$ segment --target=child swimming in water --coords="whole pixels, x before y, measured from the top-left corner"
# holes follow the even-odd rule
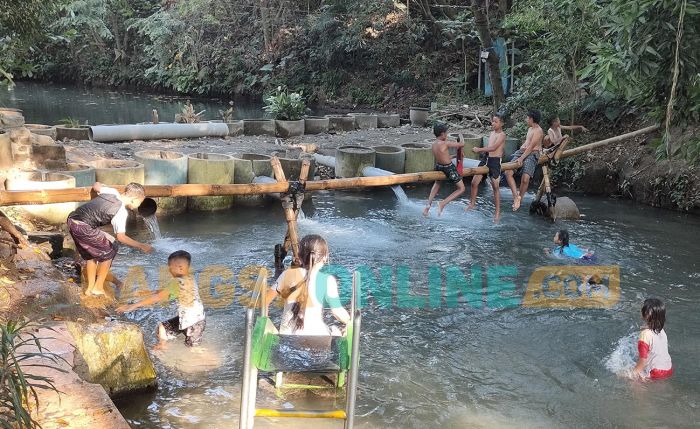
[[[129,312],[139,308],[170,300],[177,300],[178,306],[177,316],[158,324],[157,332],[160,342],[159,347],[163,346],[167,340],[173,339],[179,334],[183,334],[185,338],[185,346],[192,347],[199,345],[202,339],[206,324],[203,304],[200,299],[198,287],[193,276],[190,272],[191,256],[187,251],[179,250],[169,255],[168,260],[168,268],[173,278],[169,283],[167,287],[140,301],[130,305],[125,305],[115,309],[119,313]]]
[[[629,375],[633,378],[649,379],[654,380],[664,379],[672,376],[673,372],[671,357],[668,352],[668,341],[664,329],[666,309],[664,303],[660,299],[654,298],[649,298],[644,301],[641,311],[641,315],[646,325],[641,330],[637,345],[639,356],[637,363]]]
[[[557,245],[554,249],[544,248],[546,254],[551,252],[554,256],[561,257],[566,257],[574,259],[589,260],[594,260],[594,253],[588,249],[582,249],[575,245],[569,242],[569,232],[566,230],[561,230],[555,234],[553,241]]]

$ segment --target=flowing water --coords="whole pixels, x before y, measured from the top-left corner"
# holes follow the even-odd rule
[[[369,265],[377,277],[382,267],[395,275],[408,273],[412,297],[428,298],[431,267],[444,275],[452,265],[467,274],[473,267],[494,268],[507,264],[518,288],[509,292],[497,281],[495,295],[449,307],[444,304],[417,308],[371,299],[364,305],[356,428],[477,428],[650,427],[687,428],[700,426],[700,287],[700,242],[700,218],[617,201],[575,197],[585,218],[579,222],[561,222],[555,225],[524,213],[503,212],[501,224],[492,224],[493,208],[486,187],[479,211],[464,213],[464,203],[449,204],[441,218],[423,218],[420,213],[429,189],[406,187],[411,200],[401,204],[387,191],[314,193],[299,226],[300,234],[317,233],[327,238],[331,249],[331,262],[352,269]],[[154,242],[155,253],[148,255],[126,249],[115,260],[115,272],[122,276],[144,267],[150,287],[157,287],[159,267],[165,264],[168,253],[180,248],[191,251],[203,296],[209,301],[203,350],[186,350],[180,338],[155,357],[160,386],[154,395],[128,398],[119,407],[135,428],[237,428],[244,335],[244,310],[239,298],[250,295],[252,264],[272,266],[274,245],[283,239],[286,227],[281,209],[272,206],[221,213],[187,214],[161,219],[163,237]],[[574,244],[595,249],[600,265],[619,265],[621,272],[620,299],[610,308],[541,308],[519,305],[528,276],[538,267],[563,263],[543,253],[560,227],[569,228]],[[667,330],[675,372],[670,380],[651,383],[632,382],[616,375],[636,360],[635,340],[641,323],[638,311],[645,296],[659,296],[667,302]],[[312,396],[278,398],[266,389],[259,394],[259,406],[320,408],[333,406],[333,399]],[[155,344],[154,330],[158,322],[172,317],[174,309],[157,307],[134,312],[128,317],[144,327],[148,344]],[[295,420],[261,421],[255,427],[310,427],[309,422]],[[235,299],[228,287],[207,287],[207,278],[235,285]],[[316,421],[312,427],[340,428],[339,422]],[[342,291],[348,293],[348,279],[340,275]],[[503,192],[504,208],[510,205],[508,191]],[[497,296],[513,298],[504,306]]]
[[[151,215],[153,216],[148,216],[143,218],[146,225],[148,229],[151,233],[154,239],[157,240],[161,239],[162,237],[159,224],[158,219],[156,215]]]

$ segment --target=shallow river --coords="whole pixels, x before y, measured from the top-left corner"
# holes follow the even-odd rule
[[[419,300],[429,297],[429,269],[445,272],[452,266],[468,274],[470,269],[508,267],[515,291],[502,283],[484,284],[488,291],[485,298],[448,307],[444,301],[431,308],[426,301],[418,309],[402,300],[403,307],[371,299],[364,306],[356,428],[473,428],[650,427],[687,428],[700,426],[700,287],[700,219],[618,201],[575,197],[585,218],[579,222],[554,225],[524,213],[505,212],[499,226],[491,223],[492,209],[488,192],[479,212],[463,213],[463,203],[450,205],[441,219],[425,219],[419,214],[428,188],[408,190],[410,201],[401,205],[389,191],[316,193],[305,207],[308,218],[300,222],[301,234],[320,233],[330,242],[332,263],[351,269],[362,266],[372,267],[377,276],[382,266],[409,274],[411,295]],[[236,300],[222,308],[208,308],[204,350],[194,354],[175,341],[155,359],[161,385],[155,395],[128,398],[119,405],[135,428],[237,428],[243,351],[244,309],[237,298],[248,293],[245,274],[236,278]],[[158,284],[158,267],[165,263],[168,253],[180,248],[191,251],[197,272],[209,265],[220,264],[237,273],[250,264],[272,265],[272,248],[283,238],[286,227],[280,207],[276,205],[214,214],[192,214],[161,218],[162,239],[155,241],[156,252],[148,256],[127,249],[116,259],[115,270],[121,277],[143,265],[151,288]],[[541,308],[520,305],[528,276],[538,267],[563,263],[542,253],[558,228],[568,227],[574,244],[595,249],[601,265],[618,265],[621,271],[620,298],[611,308]],[[645,296],[659,296],[667,302],[667,332],[676,375],[668,381],[649,383],[632,382],[615,375],[636,359],[636,337],[641,323],[639,311]],[[259,406],[319,408],[332,405],[330,398],[277,398],[270,392],[259,396]],[[158,322],[173,316],[172,307],[136,311],[128,317],[144,327],[149,345],[154,344],[153,330]],[[260,421],[255,427],[308,427],[306,422],[287,420],[280,423]],[[342,427],[335,422],[314,422],[315,427]],[[228,302],[225,288],[218,297]],[[350,283],[341,282],[347,293]]]

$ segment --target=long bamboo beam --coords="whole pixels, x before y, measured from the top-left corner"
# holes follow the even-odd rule
[[[242,184],[213,185],[205,184],[149,185],[144,186],[147,196],[152,197],[220,196],[225,195],[247,195],[277,193],[283,193],[288,191],[288,183],[284,182],[276,183]],[[429,182],[445,180],[445,175],[441,172],[433,171],[385,176],[332,179],[306,182],[305,190],[310,191],[345,189],[364,187],[379,187],[421,182]],[[90,187],[77,188],[25,191],[0,191],[0,206],[43,204],[69,202],[79,202],[88,201],[94,196]],[[569,157],[629,138],[657,130],[657,125],[564,151],[560,157]],[[488,167],[464,168],[463,177],[488,174]],[[519,165],[512,162],[502,164],[503,171],[519,169]],[[539,163],[544,164],[550,161],[548,157],[541,157]],[[124,186],[113,186],[122,192]]]

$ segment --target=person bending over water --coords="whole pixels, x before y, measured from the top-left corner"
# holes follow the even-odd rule
[[[335,334],[325,323],[323,319],[323,305],[325,300],[330,306],[333,317],[346,326],[350,321],[350,316],[340,303],[336,278],[320,271],[328,261],[329,251],[326,241],[320,235],[307,235],[299,242],[299,257],[301,261],[301,268],[289,268],[283,272],[268,292],[266,299],[267,306],[278,294],[284,301],[284,306],[280,328],[280,334],[289,335],[328,335]]]
[[[506,178],[514,198],[513,211],[517,211],[520,207],[523,198],[528,189],[530,178],[534,175],[538,162],[539,154],[542,148],[543,132],[539,124],[541,115],[537,110],[528,111],[527,120],[528,127],[529,127],[525,141],[519,150],[513,153],[510,161],[518,164],[522,173],[521,178],[521,182],[519,192],[516,186],[514,175],[514,170],[509,170],[505,172]]]
[[[164,346],[165,342],[182,333],[185,337],[185,345],[191,347],[199,345],[202,339],[206,324],[204,309],[194,277],[190,272],[191,256],[187,251],[179,250],[169,255],[168,260],[168,269],[173,278],[168,284],[167,287],[140,301],[130,305],[125,305],[115,309],[119,313],[129,312],[141,307],[150,306],[161,302],[177,300],[178,305],[177,316],[158,324],[157,333],[160,342],[158,347]]]
[[[635,366],[630,372],[629,377],[634,378],[648,379],[655,380],[663,379],[673,376],[672,360],[668,352],[668,341],[664,329],[666,308],[664,304],[661,300],[654,298],[649,298],[645,300],[641,309],[641,316],[645,323],[640,333],[637,345],[639,358]]]
[[[104,295],[104,283],[108,275],[112,262],[117,252],[117,241],[149,253],[153,250],[150,245],[138,242],[126,235],[126,223],[128,215],[127,209],[138,209],[145,197],[145,192],[142,185],[135,183],[131,183],[127,185],[123,194],[96,181],[92,188],[99,195],[70,213],[67,220],[69,232],[75,243],[77,251],[86,262],[85,267],[87,283],[86,295]],[[111,224],[116,235],[116,239],[99,228]]]
[[[494,222],[498,222],[500,218],[500,194],[499,190],[501,170],[501,161],[504,154],[504,147],[506,136],[502,129],[503,123],[502,117],[498,113],[492,117],[492,126],[493,130],[489,137],[488,147],[482,148],[474,147],[473,152],[486,154],[486,158],[479,163],[479,166],[487,166],[489,170],[488,175],[494,193],[495,211]],[[471,187],[471,194],[470,203],[466,210],[475,209],[478,190],[478,186],[486,175],[482,176],[472,176]]]
[[[561,230],[555,234],[553,240],[556,245],[552,250],[545,248],[545,253],[551,253],[555,256],[560,257],[566,257],[574,259],[593,260],[594,256],[594,253],[588,249],[582,249],[569,242],[570,239],[568,230]]]
[[[458,172],[456,166],[452,163],[452,159],[449,153],[449,148],[463,148],[465,143],[459,142],[447,141],[447,135],[448,125],[439,123],[434,126],[434,133],[436,140],[432,145],[432,149],[436,162],[435,170],[443,172],[447,178],[447,181],[456,185],[457,189],[444,200],[438,204],[438,216],[440,216],[445,206],[465,192],[465,186],[463,182],[462,177]],[[432,203],[440,188],[440,181],[435,181],[430,193],[428,201],[422,215],[427,217],[431,208]]]

